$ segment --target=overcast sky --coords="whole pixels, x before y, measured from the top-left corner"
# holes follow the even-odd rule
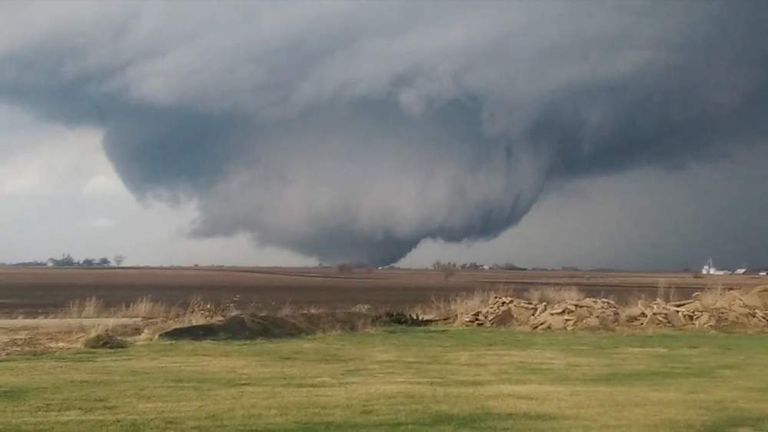
[[[437,259],[552,267],[567,266],[673,270],[700,266],[709,256],[724,266],[768,266],[768,28],[765,2],[549,2],[387,2],[3,3],[0,7],[0,263],[42,259],[68,252],[78,257],[126,254],[130,264],[194,264],[301,265],[352,261],[423,266]]]

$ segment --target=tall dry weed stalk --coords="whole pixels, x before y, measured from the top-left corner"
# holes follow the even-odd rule
[[[119,309],[115,311],[119,317],[132,318],[161,318],[172,317],[180,312],[162,302],[153,300],[150,296],[144,296],[127,305],[122,305]]]
[[[657,283],[657,291],[656,298],[665,301],[673,301],[678,300],[677,292],[674,286],[669,286],[666,279],[659,279]]]
[[[227,302],[221,303],[210,302],[198,297],[193,297],[185,304],[170,305],[154,299],[150,296],[144,296],[132,302],[112,307],[108,307],[103,300],[93,297],[71,301],[56,317],[80,319],[91,318],[137,318],[182,320],[186,322],[203,322],[228,316],[237,312],[236,302],[240,299],[236,297]]]
[[[96,318],[108,316],[108,311],[103,301],[95,297],[90,297],[82,300],[76,300],[69,302],[60,315],[61,318],[78,318],[82,319],[91,318]]]

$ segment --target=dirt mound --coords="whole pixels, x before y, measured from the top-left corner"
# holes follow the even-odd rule
[[[692,299],[674,302],[665,302],[661,300],[650,302],[642,300],[635,305],[621,307],[607,299],[589,298],[565,301],[552,304],[510,297],[495,296],[488,305],[465,316],[463,322],[467,325],[492,327],[513,326],[541,330],[612,329],[622,326],[633,327],[714,328],[735,328],[768,329],[768,286],[761,286],[751,290],[715,291],[694,294]]]
[[[186,339],[193,340],[235,340],[270,339],[292,337],[324,332],[347,331],[351,332],[364,330],[377,325],[393,325],[416,326],[426,325],[428,322],[416,316],[393,312],[377,315],[360,312],[317,312],[315,313],[296,313],[285,316],[250,314],[242,314],[231,316],[220,322],[180,327],[161,333],[158,337],[174,340]]]
[[[233,340],[268,339],[299,336],[307,333],[305,330],[290,320],[274,316],[238,315],[227,318],[220,322],[195,325],[175,328],[160,334],[159,337],[174,340]]]

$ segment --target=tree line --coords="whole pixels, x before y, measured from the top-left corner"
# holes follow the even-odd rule
[[[84,258],[80,260],[75,259],[69,254],[62,254],[61,258],[50,258],[48,261],[48,265],[56,267],[107,267],[112,266],[113,262],[118,267],[122,265],[126,258],[124,255],[118,254],[113,257],[111,261],[108,257],[94,258]]]

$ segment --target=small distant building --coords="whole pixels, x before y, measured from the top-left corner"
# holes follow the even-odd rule
[[[747,268],[738,268],[740,269],[736,269],[733,273],[735,275],[743,275],[747,274],[748,270]]]
[[[711,257],[703,267],[701,273],[707,275],[728,275],[732,273],[730,271],[717,269],[713,264]]]
[[[768,271],[763,271],[759,272],[759,275],[762,276],[768,276]]]

